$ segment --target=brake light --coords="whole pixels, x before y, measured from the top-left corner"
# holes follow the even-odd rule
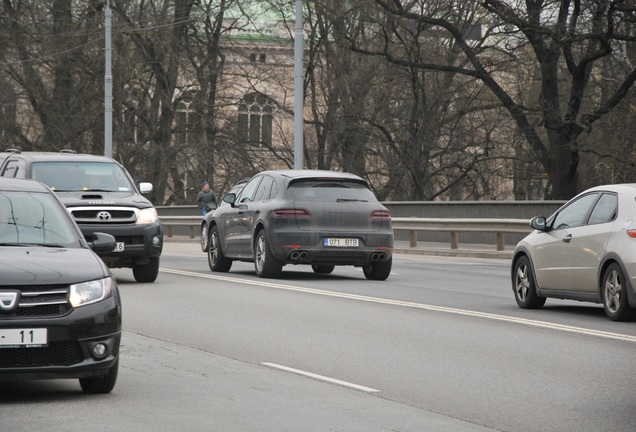
[[[303,219],[307,219],[311,218],[311,213],[307,209],[286,208],[282,209],[277,209],[272,212],[274,218],[290,218]]]
[[[627,235],[632,238],[636,238],[636,230],[632,230],[634,229],[630,230],[626,230]]]
[[[370,215],[370,219],[376,221],[390,220],[391,218],[390,212],[386,210],[373,210]]]

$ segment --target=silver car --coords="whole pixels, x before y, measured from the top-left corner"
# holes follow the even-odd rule
[[[530,309],[543,307],[547,297],[603,303],[606,315],[613,321],[622,321],[632,319],[636,305],[636,293],[634,289],[636,276],[636,184],[620,184],[594,187],[583,192],[568,202],[550,217],[536,217],[531,220],[531,225],[535,230],[517,245],[512,262],[512,286],[517,304],[522,308]]]
[[[208,259],[210,270],[217,272],[228,272],[233,261],[246,261],[254,263],[257,276],[275,278],[279,276],[284,265],[310,265],[316,274],[330,274],[336,266],[352,266],[361,267],[366,278],[372,280],[386,280],[391,272],[394,241],[390,212],[376,198],[365,180],[350,173],[314,170],[273,170],[259,173],[250,179],[239,193],[228,193],[222,200],[229,205],[220,205],[211,215],[208,222]]]

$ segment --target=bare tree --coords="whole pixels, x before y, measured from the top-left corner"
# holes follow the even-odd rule
[[[578,174],[582,141],[594,124],[619,104],[636,79],[636,68],[632,67],[612,88],[610,94],[603,100],[589,83],[595,74],[602,74],[600,60],[617,55],[616,47],[631,43],[634,38],[629,32],[633,25],[634,4],[628,1],[556,1],[546,2],[528,1],[518,4],[497,0],[465,1],[440,1],[435,14],[429,14],[424,1],[374,0],[385,12],[436,29],[441,36],[455,41],[457,47],[465,57],[466,64],[415,61],[392,49],[396,35],[388,29],[385,33],[385,48],[381,53],[388,61],[427,70],[462,74],[478,78],[489,88],[514,120],[521,134],[537,155],[549,179],[548,198],[559,199],[569,198],[579,191]],[[513,59],[527,49],[533,51],[542,90],[530,108],[507,90],[506,83],[495,72],[495,60],[508,56]],[[471,2],[482,8],[482,22],[489,28],[480,44],[470,44],[463,30],[451,20],[457,8]]]
[[[97,134],[103,127],[103,98],[95,81],[101,58],[100,42],[103,43],[103,34],[97,21],[100,4],[94,1],[79,5],[71,0],[51,0],[45,1],[23,0],[7,0],[2,3],[1,23],[3,47],[1,51],[3,82],[12,89],[3,95],[15,94],[16,100],[8,104],[12,111],[4,113],[16,116],[3,121],[11,133],[13,142],[24,149],[56,150],[67,148],[82,151],[94,151],[103,146],[102,134]]]

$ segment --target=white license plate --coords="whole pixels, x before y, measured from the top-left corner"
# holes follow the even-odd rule
[[[123,252],[125,247],[124,244],[125,246],[124,242],[116,242],[115,245],[115,249],[114,247],[113,252]]]
[[[39,328],[37,329],[0,329],[0,348],[22,347],[26,347],[30,348],[47,346],[48,342],[47,337],[47,328]]]
[[[323,243],[325,247],[359,247],[359,239],[355,238],[324,238]]]

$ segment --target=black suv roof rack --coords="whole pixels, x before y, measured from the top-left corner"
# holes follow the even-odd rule
[[[62,153],[69,154],[77,154],[77,151],[70,149],[62,149],[58,152]]]

